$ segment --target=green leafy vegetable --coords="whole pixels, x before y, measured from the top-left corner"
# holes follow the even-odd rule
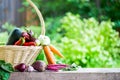
[[[10,73],[14,71],[14,70],[11,64],[9,63],[4,62],[6,61],[0,60],[0,80],[8,80],[10,76]]]
[[[67,58],[64,61],[65,63],[70,64],[74,63],[83,67],[115,67],[116,65],[120,64],[120,42],[119,33],[112,28],[112,27],[114,24],[109,20],[110,21],[105,21],[99,22],[93,18],[83,19],[81,19],[79,15],[74,15],[70,13],[69,12],[66,16],[61,19],[61,25],[58,29],[58,30],[62,35],[59,40],[61,40],[60,44],[61,52],[65,54],[63,55]],[[120,65],[118,66],[119,67]]]

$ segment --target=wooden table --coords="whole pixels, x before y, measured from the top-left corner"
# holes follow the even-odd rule
[[[82,68],[77,71],[67,71],[61,72],[63,71],[59,72],[16,72],[12,73],[10,79],[8,80],[120,80],[120,68]]]

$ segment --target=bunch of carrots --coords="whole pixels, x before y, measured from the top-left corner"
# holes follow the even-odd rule
[[[53,53],[56,54],[62,58],[64,58],[64,57],[60,52],[60,51],[56,49],[53,45],[45,45],[43,46],[44,52],[45,54],[49,65],[50,64],[56,64],[56,63]]]

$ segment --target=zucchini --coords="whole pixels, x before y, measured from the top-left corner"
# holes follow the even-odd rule
[[[14,45],[15,42],[19,40],[22,35],[22,31],[18,28],[15,28],[10,34],[8,38],[8,40],[6,44],[7,45]]]

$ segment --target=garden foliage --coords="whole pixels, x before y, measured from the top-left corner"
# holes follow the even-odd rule
[[[93,17],[100,21],[105,20],[111,19],[114,23],[115,21],[115,23],[114,27],[117,28],[115,27],[120,27],[120,13],[119,15],[120,11],[119,9],[120,7],[120,1],[118,0],[50,0],[52,1],[48,0],[35,0],[35,1],[33,0],[34,2],[41,11],[43,14],[44,18],[51,17],[53,17],[64,16],[66,12],[72,12],[72,13],[81,15],[81,17],[86,18]],[[29,6],[27,2],[25,1],[27,0],[23,0],[23,5],[28,6]],[[35,13],[35,11],[36,10],[32,9],[32,12]],[[25,8],[21,8],[21,11],[25,10],[23,9]]]
[[[82,67],[120,67],[120,50],[119,52],[120,44],[120,40],[118,32],[117,32],[112,28],[114,27],[115,28],[120,26],[120,16],[119,12],[120,4],[119,6],[120,1],[118,0],[51,0],[53,1],[47,0],[33,0],[33,1],[41,11],[45,20],[46,26],[46,35],[50,37],[51,41],[52,44],[56,45],[57,48],[64,54],[66,58],[59,61],[68,64],[72,64],[74,63],[81,66]],[[8,32],[0,33],[1,41],[5,41],[7,38],[9,33],[14,26],[7,24],[6,23],[3,27],[8,30],[6,31]],[[30,29],[31,29],[35,32],[37,37],[40,33],[40,27],[36,26],[31,26]],[[24,0],[22,4],[28,8],[29,4]],[[24,11],[25,8],[22,8],[18,11]],[[36,14],[35,10],[30,8],[34,14],[35,12]],[[100,1],[98,5],[96,1]],[[36,19],[39,19],[36,15]],[[71,12],[71,13],[67,13],[67,12]],[[24,28],[23,26],[22,29]]]
[[[64,61],[65,62],[70,64],[75,63],[83,67],[113,67],[117,64],[120,63],[120,49],[119,51],[120,45],[120,39],[118,34],[119,33],[112,29],[112,27],[114,24],[110,21],[103,21],[100,23],[96,20],[93,18],[85,19],[81,19],[79,15],[74,15],[70,13],[69,12],[66,16],[61,19],[61,26],[58,28],[58,32],[62,32],[60,33],[62,34],[60,40],[62,41],[58,44],[62,45],[59,47],[62,48],[61,50],[64,54],[66,58]]]
[[[63,54],[65,57],[64,59],[60,59],[56,58],[60,61],[57,62],[60,62],[68,64],[72,64],[74,63],[82,67],[120,67],[120,52],[119,50],[120,46],[120,42],[119,33],[112,28],[114,25],[115,24],[110,21],[111,20],[99,22],[94,18],[82,18],[78,15],[75,15],[71,13],[67,13],[64,17],[54,18],[48,18],[46,21],[46,35],[50,37],[51,41],[51,43],[55,45]],[[37,37],[38,36],[40,35],[40,27],[36,26],[32,26],[28,28],[32,30],[33,30]],[[1,33],[0,36],[6,36],[3,41],[7,39],[9,33],[8,33],[4,32],[6,33]],[[7,22],[5,25],[3,25],[6,30],[9,31],[9,25],[12,26],[9,24],[8,26]],[[20,27],[23,29],[26,27]],[[12,28],[11,26],[10,30],[12,29]],[[12,27],[14,28],[15,28],[14,26]]]

